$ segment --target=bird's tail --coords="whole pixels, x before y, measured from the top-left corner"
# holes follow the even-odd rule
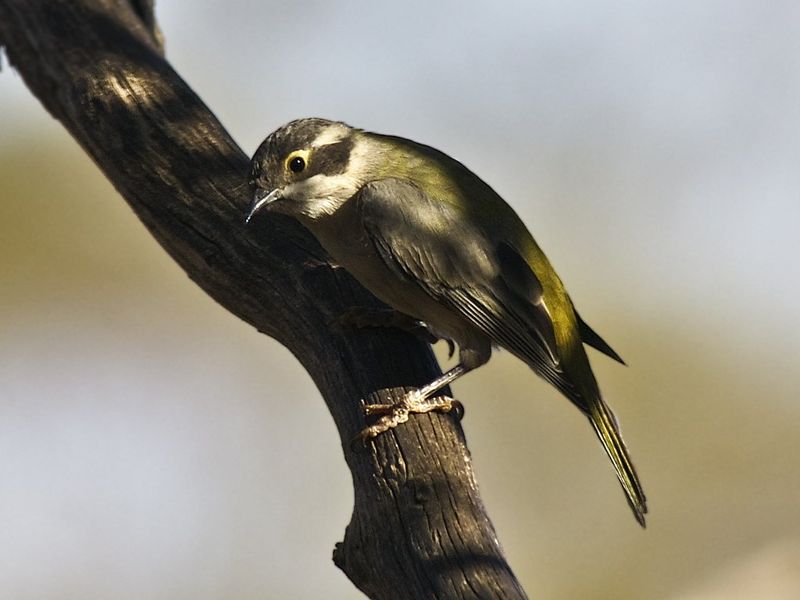
[[[615,417],[598,393],[596,401],[589,403],[587,415],[613,465],[614,469],[636,519],[642,527],[645,527],[645,515],[647,511],[646,498],[635,469],[623,440]]]

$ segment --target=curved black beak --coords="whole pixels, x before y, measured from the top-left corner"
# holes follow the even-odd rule
[[[281,190],[277,188],[269,192],[264,189],[257,189],[248,214],[244,223],[249,223],[252,217],[262,208],[280,199],[281,197]]]

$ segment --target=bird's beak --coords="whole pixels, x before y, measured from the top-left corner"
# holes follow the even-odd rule
[[[255,194],[254,199],[245,222],[249,223],[254,214],[262,208],[278,200],[282,197],[280,188],[277,188],[269,192],[263,189],[258,189]]]

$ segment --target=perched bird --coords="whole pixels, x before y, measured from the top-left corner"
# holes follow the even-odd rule
[[[372,437],[407,419],[409,413],[430,411],[442,404],[431,399],[438,390],[489,360],[493,345],[507,349],[560,391],[586,415],[603,445],[639,524],[645,526],[646,498],[610,407],[603,401],[586,353],[584,343],[622,363],[610,346],[581,319],[557,274],[517,214],[492,188],[458,161],[435,149],[400,137],[376,134],[317,117],[293,121],[270,134],[252,157],[251,179],[255,197],[246,221],[260,211],[279,212],[296,218],[315,236],[332,258],[372,293],[395,310],[425,324],[435,336],[455,342],[459,349],[459,364],[429,384],[408,394],[399,404],[388,407],[377,424],[364,430],[363,436]]]

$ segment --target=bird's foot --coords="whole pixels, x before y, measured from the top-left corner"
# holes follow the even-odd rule
[[[390,308],[369,308],[356,306],[348,309],[335,318],[336,325],[360,328],[378,327],[395,328],[410,333],[425,343],[434,344],[441,339],[432,333],[425,323],[405,314]],[[449,358],[453,356],[455,348],[453,340],[444,340],[448,343]]]
[[[463,405],[458,401],[447,396],[438,396],[430,398],[422,398],[417,390],[407,393],[399,402],[392,404],[379,404],[365,405],[364,412],[366,416],[379,416],[376,422],[366,427],[354,438],[353,443],[363,445],[369,440],[407,421],[411,414],[422,414],[434,411],[446,413],[453,412],[460,421],[463,417],[464,413]]]

